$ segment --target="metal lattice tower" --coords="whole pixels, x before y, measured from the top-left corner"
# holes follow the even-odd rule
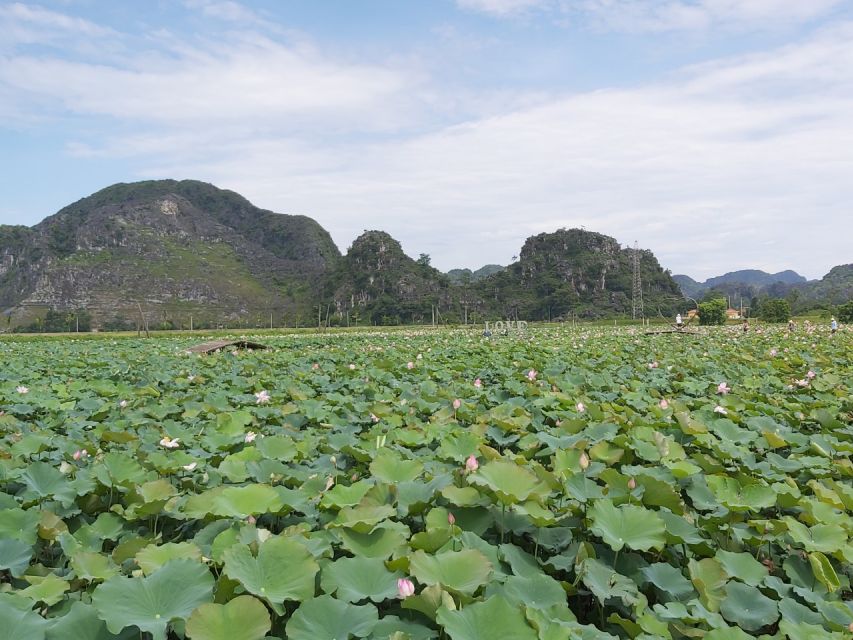
[[[642,287],[640,271],[640,251],[636,240],[633,251],[633,276],[632,299],[632,318],[636,320],[638,318],[644,318],[642,291]]]

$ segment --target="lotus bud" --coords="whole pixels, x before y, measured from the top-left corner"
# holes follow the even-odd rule
[[[579,465],[582,470],[586,470],[590,464],[590,460],[586,452],[582,452],[579,461]]]
[[[631,476],[628,481],[627,485],[629,490],[632,491],[636,488],[637,484],[635,478]]]
[[[466,460],[465,464],[465,468],[466,472],[473,472],[477,470],[479,466],[477,459],[472,453]]]
[[[452,407],[453,405],[454,410],[458,410],[461,406],[461,400],[457,398],[453,400]]]
[[[408,579],[402,578],[397,580],[397,586],[398,596],[401,600],[411,596],[415,594],[415,587],[412,581]]]
[[[448,516],[447,517],[449,525],[452,526],[454,525],[456,520],[455,517],[452,512],[448,512]]]

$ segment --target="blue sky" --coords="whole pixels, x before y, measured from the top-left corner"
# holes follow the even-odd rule
[[[400,240],[410,256],[428,252],[439,269],[510,262],[527,235],[580,225],[653,250],[665,268],[700,279],[738,268],[794,269],[813,279],[853,257],[853,0],[272,0],[238,2],[231,0],[50,0],[0,3],[0,223],[32,225],[70,203],[112,183],[154,178],[195,178],[238,191],[263,208],[312,216],[327,228],[343,251],[363,229],[384,229]]]

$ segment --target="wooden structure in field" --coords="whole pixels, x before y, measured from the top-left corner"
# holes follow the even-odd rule
[[[242,349],[259,350],[268,348],[264,345],[246,340],[233,340],[221,339],[199,344],[185,350],[190,353],[207,354],[214,353],[226,349]]]

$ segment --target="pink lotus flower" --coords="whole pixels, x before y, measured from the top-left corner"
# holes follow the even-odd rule
[[[166,448],[173,449],[179,447],[179,438],[172,439],[167,436],[164,436],[159,443],[162,446]]]
[[[355,370],[356,366],[354,363],[350,363],[352,364],[349,364],[349,369],[351,370]]]
[[[724,395],[730,392],[732,388],[728,387],[728,386],[726,382],[725,381],[720,383],[719,384],[717,388],[717,393],[720,394]]]
[[[816,377],[816,373],[812,370],[809,370],[806,375],[806,376],[808,379],[812,379]]]
[[[777,356],[778,352],[779,351],[775,348],[772,348],[769,353],[770,353],[770,356],[773,357]]]
[[[264,390],[259,391],[261,392],[257,392],[253,395],[256,397],[256,404],[265,404],[269,402],[271,397],[268,391]]]
[[[73,453],[72,457],[75,461],[87,458],[89,454],[88,453],[86,449],[81,449],[83,450],[78,450]]]
[[[586,470],[590,464],[590,460],[586,452],[582,452],[579,458],[579,465],[582,470]]]
[[[664,398],[662,398],[659,403],[659,407],[664,410],[668,408],[670,406],[669,405],[668,401]]]
[[[312,370],[316,370],[320,368],[320,367],[319,363],[316,363],[316,362],[312,364]]]
[[[461,400],[457,398],[453,400],[452,407],[453,405],[454,410],[458,410],[461,406]]]
[[[475,388],[479,388],[478,389],[482,387],[482,383],[480,379],[478,378],[476,379],[475,380],[473,384],[474,384]]]
[[[370,413],[370,418],[374,423],[378,423],[380,421],[379,417],[372,413]]]
[[[119,403],[120,408],[125,409],[129,404],[127,400],[121,400]]]
[[[413,582],[408,579],[402,578],[397,580],[397,586],[398,596],[401,600],[411,596],[415,594],[415,587]]]
[[[256,524],[257,520],[256,519],[253,515],[249,515],[246,519],[246,520],[248,524],[252,525]]]
[[[580,412],[584,412],[586,408],[586,407],[583,402],[578,402],[576,406],[577,411]]]
[[[408,370],[410,370],[414,368],[414,362],[410,361],[406,364]]]
[[[254,441],[256,439],[257,435],[254,431],[250,431],[245,434],[244,441],[246,443],[250,443]]]
[[[800,387],[803,388],[808,386],[809,382],[807,379],[797,379],[799,380],[795,380],[795,384]]]
[[[532,369],[530,370],[529,370],[527,374],[527,378],[531,381],[535,381],[537,374],[536,370]]]
[[[452,512],[448,512],[447,520],[449,525],[452,526],[455,524],[455,517]]]
[[[649,369],[654,369],[659,367],[659,363],[656,361],[649,363],[648,366]]]
[[[466,460],[465,464],[465,468],[466,472],[474,472],[478,469],[479,465],[476,457],[472,453]]]
[[[25,394],[29,393],[29,388],[25,386],[21,385],[16,387],[16,392],[19,394]]]
[[[727,415],[727,410],[721,406],[720,407],[719,405],[714,408],[714,412],[723,415]]]

